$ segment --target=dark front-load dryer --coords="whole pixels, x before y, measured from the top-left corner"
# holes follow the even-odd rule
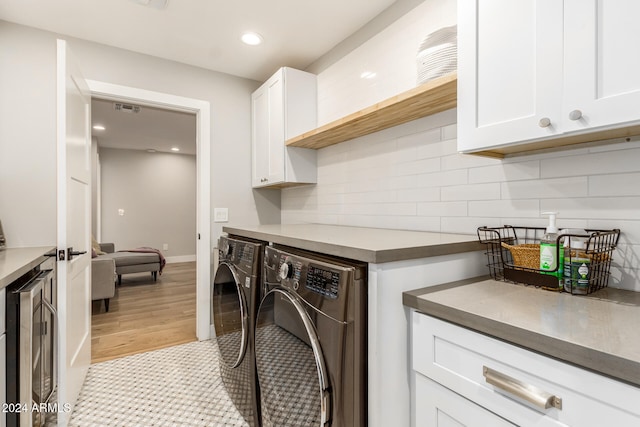
[[[220,352],[220,371],[224,385],[234,404],[250,426],[259,426],[258,417],[258,404],[253,337],[254,333],[255,315],[260,296],[262,263],[264,248],[264,244],[222,236],[219,240],[219,263],[213,283],[212,302],[213,323],[215,328],[216,341]]]
[[[275,426],[280,427],[361,427],[367,425],[366,414],[366,264],[334,258],[288,248],[267,247],[265,252],[264,293],[258,312],[255,334],[255,355],[260,392],[261,422],[263,427]]]

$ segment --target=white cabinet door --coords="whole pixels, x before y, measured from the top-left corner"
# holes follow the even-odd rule
[[[554,0],[523,0],[515,2],[510,0],[458,0],[458,11],[459,64],[458,71],[458,151],[468,151],[520,141],[545,138],[558,133],[557,121],[559,117],[562,89],[562,2]]]
[[[269,119],[268,158],[267,178],[269,183],[279,183],[284,181],[285,170],[284,165],[285,147],[284,142],[286,138],[285,133],[285,121],[284,86],[284,73],[278,73],[268,80],[267,86]]]
[[[566,130],[570,132],[602,127],[606,128],[640,120],[640,77],[638,73],[640,66],[640,52],[637,48],[640,44],[640,33],[636,27],[640,16],[640,2],[631,0],[608,1],[600,0],[564,0],[564,11],[565,32],[564,41],[564,98],[563,118],[566,123]],[[568,117],[572,111],[576,111],[573,121]]]
[[[252,187],[279,186],[293,184],[316,183],[316,150],[285,146],[286,140],[314,128],[316,124],[316,75],[285,67],[279,70],[252,94]]]
[[[511,427],[515,425],[466,399],[448,389],[421,375],[416,374],[416,414],[415,423],[416,427]]]
[[[269,159],[269,123],[268,94],[266,88],[261,88],[252,94],[252,183],[253,187],[258,187],[264,185],[268,175],[268,162],[264,160]]]

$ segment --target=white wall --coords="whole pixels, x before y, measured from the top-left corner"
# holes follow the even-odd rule
[[[56,35],[22,26],[0,21],[0,218],[11,246],[53,245],[56,241],[55,126],[55,81]],[[280,193],[276,192],[251,190],[250,160],[250,93],[260,85],[256,82],[65,36],[78,60],[85,77],[89,79],[205,100],[211,102],[211,158],[212,178],[211,207],[228,207],[230,224],[278,223],[280,219]],[[220,235],[223,224],[215,223],[212,228],[213,240]]]
[[[166,258],[192,256],[195,260],[196,246],[196,158],[192,155],[165,153],[147,153],[146,151],[100,148],[102,188],[102,241],[115,243],[116,251],[144,246],[160,249]],[[169,250],[163,250],[163,243],[169,244]],[[124,210],[123,217],[118,214],[119,208]]]
[[[456,110],[451,110],[347,142],[318,150],[318,185],[284,189],[282,193],[282,223],[309,222],[473,234],[480,225],[545,225],[540,212],[559,210],[559,227],[620,228],[623,233],[616,255],[611,286],[640,290],[640,142],[635,141],[499,160],[458,154],[456,148]],[[455,0],[425,2],[347,56],[319,74],[319,115],[324,122],[335,119],[332,115],[337,111],[347,114],[392,95],[395,83],[399,92],[415,86],[415,53],[420,42],[426,33],[455,22]],[[376,64],[377,80],[356,83],[363,65]]]

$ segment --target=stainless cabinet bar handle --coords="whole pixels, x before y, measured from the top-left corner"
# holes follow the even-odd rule
[[[547,409],[553,407],[562,410],[562,399],[556,396],[546,392],[534,386],[525,383],[487,367],[483,365],[483,375],[487,383],[528,402],[541,409]]]

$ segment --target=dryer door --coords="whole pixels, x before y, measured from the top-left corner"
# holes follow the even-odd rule
[[[329,424],[331,397],[329,390],[329,381],[319,341],[313,324],[300,301],[291,293],[281,288],[275,288],[264,297],[259,308],[255,337],[256,364],[260,391],[262,427],[276,426],[281,427],[322,426]]]
[[[216,338],[223,362],[227,367],[234,368],[241,363],[247,350],[249,331],[249,323],[246,298],[240,284],[234,267],[226,262],[221,262],[217,269],[213,284],[212,309]]]

